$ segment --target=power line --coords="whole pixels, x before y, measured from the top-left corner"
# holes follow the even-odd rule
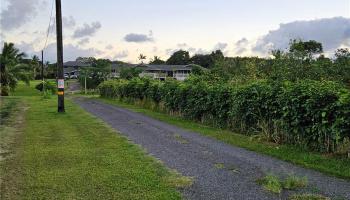
[[[44,50],[46,49],[48,40],[50,34],[50,30],[52,19],[54,4],[54,0],[52,0],[52,4],[51,9],[49,22],[48,26],[47,31],[45,42],[43,49]]]

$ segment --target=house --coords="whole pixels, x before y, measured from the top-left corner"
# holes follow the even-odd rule
[[[189,77],[193,69],[194,65],[159,65],[137,64],[119,63],[113,62],[110,69],[111,77],[115,78],[119,78],[121,70],[127,68],[137,68],[143,70],[139,77],[149,77],[154,79],[163,80],[169,78],[173,78],[177,80],[182,81]],[[82,68],[89,67],[92,65],[90,64],[77,61],[70,61],[64,63],[64,74],[68,77],[75,77],[79,76],[79,73]]]
[[[92,65],[90,64],[89,64],[77,61],[69,61],[64,63],[63,62],[64,70],[64,75],[69,77],[73,76],[78,77],[79,75],[80,69],[85,67],[89,67]]]
[[[182,81],[188,78],[192,71],[193,67],[193,65],[147,65],[144,64],[136,66],[144,71],[140,74],[140,77],[150,77],[154,79],[164,80],[167,78],[173,78],[177,80]]]

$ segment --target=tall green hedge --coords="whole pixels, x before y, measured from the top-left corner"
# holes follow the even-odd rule
[[[147,100],[162,106],[166,111],[176,113],[189,119],[212,124],[216,126],[230,128],[245,134],[253,134],[278,143],[300,145],[309,149],[322,152],[335,152],[345,139],[350,137],[350,92],[334,82],[304,80],[297,82],[279,82],[257,81],[244,85],[239,86],[227,84],[211,84],[205,81],[180,82],[172,80],[161,82],[155,80],[135,78],[129,81],[123,80],[115,80],[103,82],[99,87],[101,96],[104,97],[140,100]]]

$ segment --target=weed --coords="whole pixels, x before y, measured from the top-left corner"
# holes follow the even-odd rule
[[[303,178],[295,176],[294,176],[290,175],[292,176],[286,177],[288,178],[284,181],[283,186],[284,189],[293,190],[299,188],[303,188],[307,186],[308,182],[307,177],[301,177]]]
[[[277,176],[272,175],[268,175],[263,178],[258,180],[258,183],[262,185],[265,189],[274,193],[278,193],[278,194],[282,192],[282,186],[281,182]]]
[[[224,169],[225,167],[226,166],[222,163],[217,163],[213,166],[215,166],[215,168],[220,169]]]
[[[187,144],[190,143],[179,134],[174,134],[174,138],[182,144]]]

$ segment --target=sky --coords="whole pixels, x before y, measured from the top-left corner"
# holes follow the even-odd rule
[[[64,41],[64,61],[75,60],[77,56],[104,58],[136,63],[138,55],[142,53],[150,59],[156,56],[166,59],[174,52],[180,49],[189,51],[191,55],[198,54],[205,54],[215,50],[222,50],[226,56],[256,56],[265,57],[274,49],[286,49],[291,39],[316,40],[323,43],[326,55],[332,55],[337,48],[350,47],[350,0],[214,0],[149,0],[145,1],[135,0],[62,0],[63,31]],[[55,32],[55,9],[53,9],[49,38],[45,43],[53,0],[0,0],[0,42],[13,42],[21,50],[25,52],[30,56],[37,54],[45,47],[45,60],[52,62],[56,61]]]

